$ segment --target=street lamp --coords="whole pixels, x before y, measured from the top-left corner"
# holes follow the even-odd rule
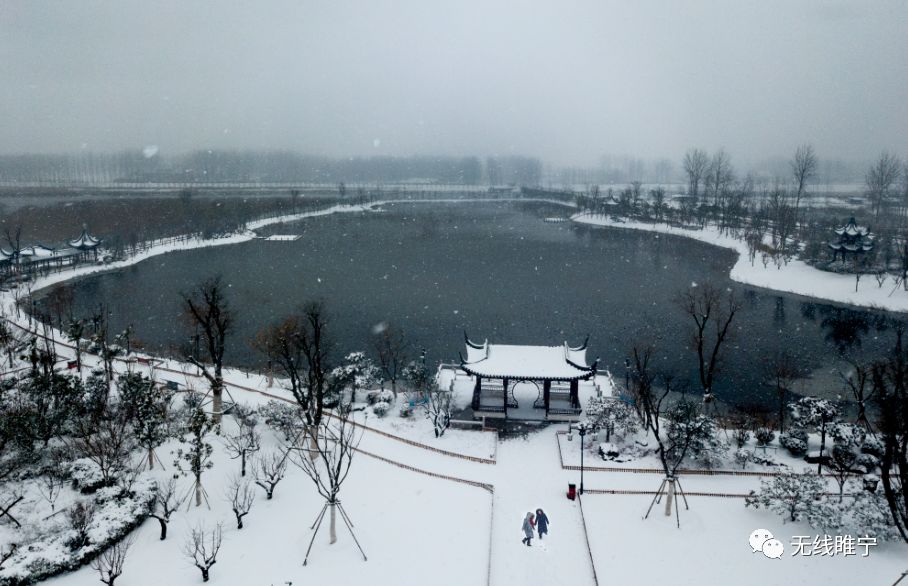
[[[584,438],[587,433],[593,429],[587,422],[580,422],[574,426],[578,433],[581,439],[580,445],[581,451],[581,459],[580,472],[581,472],[579,493],[581,496],[584,492]]]

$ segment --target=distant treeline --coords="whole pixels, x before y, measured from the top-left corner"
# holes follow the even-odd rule
[[[0,155],[0,183],[46,182],[50,183],[96,185],[119,183],[199,183],[226,182],[273,183],[405,182],[409,181],[472,185],[483,184],[539,185],[543,167],[539,159],[520,156],[494,157],[454,157],[434,156],[333,158],[305,155],[288,151],[235,151],[201,150],[182,155],[166,156],[147,149],[143,151],[127,151],[116,153],[40,154]]]

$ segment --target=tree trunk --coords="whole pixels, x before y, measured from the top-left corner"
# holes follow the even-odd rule
[[[149,470],[153,470],[154,468],[154,452],[153,448],[148,448],[148,460]]]
[[[212,419],[213,423],[218,424],[221,422],[221,415],[223,407],[222,392],[222,383],[220,380],[216,380],[216,384],[212,386]]]
[[[209,580],[209,570],[207,569],[201,569],[202,576],[203,580],[203,582],[208,582]]]
[[[246,452],[245,450],[241,452],[241,476],[245,477],[246,473]]]
[[[818,469],[818,475],[822,473],[822,468],[823,458],[825,450],[826,428],[825,420],[821,427],[821,446],[819,454]]]
[[[667,482],[666,498],[665,511],[665,516],[671,516],[672,510],[672,503],[674,495],[675,487],[673,480]]]
[[[160,540],[165,540],[167,536],[167,529],[168,525],[166,521],[162,518],[158,518],[161,530]]]
[[[199,479],[197,477],[195,485],[195,495],[196,507],[200,507],[202,504],[202,486]]]
[[[337,541],[336,530],[336,504],[331,502],[330,507],[330,538],[329,543],[333,544]]]

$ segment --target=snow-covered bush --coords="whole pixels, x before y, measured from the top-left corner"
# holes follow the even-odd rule
[[[385,389],[383,390],[379,390],[369,391],[367,394],[367,401],[371,404],[379,403],[380,402],[393,403],[394,399],[394,393],[389,390]]]
[[[744,447],[750,438],[750,432],[747,429],[741,428],[734,430],[733,437],[736,445],[739,449]]]
[[[0,570],[0,586],[24,586],[36,583],[66,571],[70,571],[88,563],[107,548],[110,544],[124,537],[147,518],[155,496],[156,486],[153,480],[143,477],[133,483],[130,491],[116,490],[112,487],[101,490],[88,500],[80,503],[83,511],[90,510],[90,515],[71,514],[76,518],[78,527],[49,531],[28,544],[21,544]]]
[[[717,427],[715,421],[706,415],[696,414],[691,410],[699,408],[693,403],[680,402],[671,409],[668,414],[667,437],[669,442],[667,450],[671,459],[680,459],[682,450],[687,449],[687,457],[700,462],[705,466],[710,467],[717,463],[725,452],[725,444],[717,435]]]
[[[864,439],[860,448],[861,453],[871,455],[881,459],[884,453],[884,446],[881,440],[877,437],[868,435]]]
[[[586,421],[593,429],[605,432],[605,442],[611,442],[613,434],[620,438],[636,433],[639,429],[638,418],[632,407],[618,398],[603,396],[592,396],[589,401],[586,410]]]
[[[372,409],[374,414],[380,417],[386,415],[390,408],[390,403],[385,401],[379,401],[373,405]]]
[[[771,429],[764,427],[760,427],[755,432],[755,436],[758,445],[763,446],[769,445],[775,438],[775,432]]]
[[[873,492],[862,490],[856,494],[846,510],[843,525],[850,533],[857,535],[868,535],[882,541],[896,541],[902,538],[896,527],[888,504],[882,491]]]
[[[275,400],[271,400],[262,407],[258,408],[258,413],[265,423],[273,429],[280,432],[286,441],[291,441],[298,437],[304,425],[301,409],[297,405]]]
[[[808,445],[807,442],[808,437],[807,432],[802,429],[796,428],[792,428],[787,432],[782,434],[779,439],[780,445],[788,450],[794,456],[799,457],[806,454]]]
[[[827,485],[824,478],[808,471],[800,473],[788,472],[761,481],[761,487],[758,492],[752,491],[745,501],[747,507],[766,508],[782,516],[784,521],[805,521],[813,527],[824,531],[837,529],[840,524],[840,516],[837,509],[826,496]]]
[[[89,493],[94,491],[103,486],[104,482],[103,474],[99,465],[87,458],[81,458],[72,462],[69,466],[69,476],[72,482],[73,488],[79,490],[84,493]]]
[[[735,453],[734,457],[736,462],[742,466],[742,470],[746,468],[747,463],[753,461],[753,452],[745,449],[739,448]]]

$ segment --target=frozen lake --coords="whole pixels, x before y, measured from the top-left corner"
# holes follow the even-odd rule
[[[149,350],[169,351],[185,343],[189,335],[182,317],[178,292],[190,289],[203,278],[220,272],[229,284],[237,320],[227,358],[230,364],[262,368],[265,361],[247,343],[262,326],[280,319],[308,300],[321,299],[328,302],[338,353],[371,348],[371,329],[387,321],[399,325],[413,344],[415,357],[425,347],[430,362],[457,362],[465,329],[473,339],[515,344],[578,344],[590,333],[589,359],[599,356],[619,380],[624,378],[624,362],[634,342],[657,340],[661,367],[688,375],[695,390],[695,358],[687,348],[689,321],[673,301],[677,293],[692,284],[709,281],[738,290],[745,301],[715,392],[723,399],[738,402],[760,401],[773,395],[763,383],[767,361],[783,347],[815,371],[809,388],[835,396],[842,388],[836,374],[843,354],[879,354],[892,345],[891,319],[880,314],[810,302],[796,297],[746,288],[728,280],[735,253],[689,240],[633,231],[579,227],[569,222],[547,223],[543,218],[565,214],[565,209],[538,204],[494,203],[445,203],[388,205],[384,213],[327,216],[272,228],[262,234],[303,235],[299,240],[259,241],[159,256],[123,271],[87,278],[74,284],[77,315],[88,315],[101,302],[109,307],[114,332],[131,322]]]

